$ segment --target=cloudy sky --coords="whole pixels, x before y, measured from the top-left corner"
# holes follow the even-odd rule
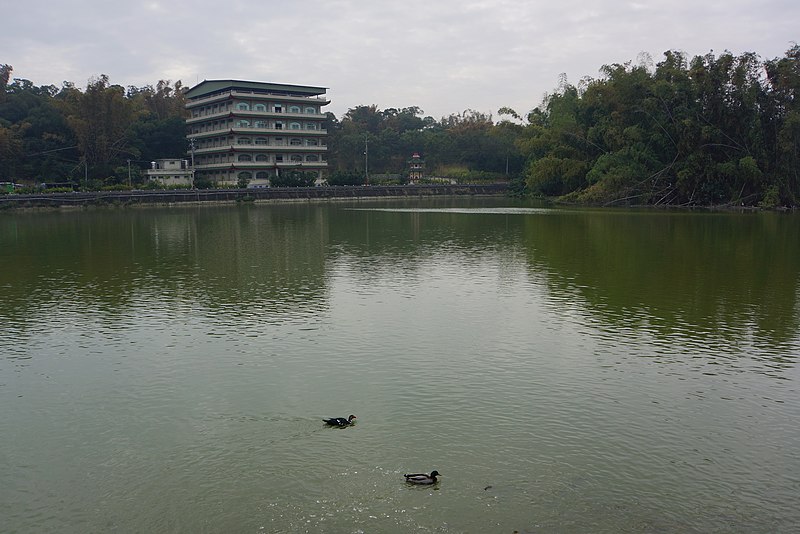
[[[56,0],[32,3],[4,0],[0,6],[0,62],[14,66],[13,77],[26,78],[38,85],[72,82],[83,88],[90,77],[106,73],[113,84],[143,86],[162,79],[179,80],[189,86],[205,79],[241,79],[328,87],[332,103],[326,108],[340,117],[351,107],[374,103],[380,108],[418,106],[435,119],[470,108],[495,115],[501,106],[510,106],[522,114],[537,106],[557,85],[560,72],[573,84],[585,76],[596,77],[602,64],[638,62],[645,52],[657,63],[665,50],[680,50],[692,56],[713,52],[754,52],[767,59],[782,56],[800,37],[800,3],[796,0],[635,0],[409,0],[399,1],[377,0],[127,0]]]

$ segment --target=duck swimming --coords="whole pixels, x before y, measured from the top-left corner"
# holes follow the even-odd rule
[[[416,474],[404,474],[406,482],[411,484],[426,485],[436,484],[438,482],[437,477],[441,476],[438,471],[434,470],[429,475],[424,473]]]
[[[337,418],[322,419],[328,426],[345,427],[354,424],[353,421],[356,417],[355,415],[351,415],[346,419],[341,417]]]

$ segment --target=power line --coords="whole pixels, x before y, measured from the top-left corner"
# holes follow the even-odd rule
[[[23,157],[26,157],[39,155],[51,153],[60,151],[74,149],[79,147],[76,145],[74,146],[66,147],[62,148],[54,149],[49,150],[40,152],[27,154],[23,155]]]

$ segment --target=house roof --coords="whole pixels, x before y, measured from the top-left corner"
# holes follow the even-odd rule
[[[321,95],[325,94],[327,88],[322,87],[284,84],[252,81],[234,80],[230,79],[228,80],[205,80],[189,89],[186,93],[186,98],[190,100],[210,95],[214,93],[239,89],[244,91],[279,94],[290,96],[299,96],[304,97]]]

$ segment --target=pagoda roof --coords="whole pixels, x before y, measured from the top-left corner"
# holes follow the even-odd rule
[[[322,95],[326,93],[327,88],[323,87],[285,84],[266,82],[250,81],[229,79],[227,80],[205,80],[194,86],[187,91],[185,96],[189,100],[204,97],[216,93],[234,90],[270,94],[276,94],[305,97]]]

